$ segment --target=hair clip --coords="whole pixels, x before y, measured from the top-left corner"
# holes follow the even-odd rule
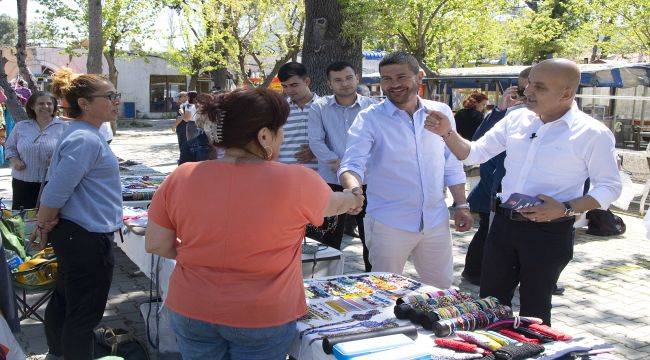
[[[216,109],[216,117],[215,122],[207,120],[204,125],[204,130],[209,139],[210,139],[216,144],[220,144],[223,140],[223,122],[225,118],[226,112],[220,109]]]

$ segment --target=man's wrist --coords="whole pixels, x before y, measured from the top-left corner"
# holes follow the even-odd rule
[[[470,205],[466,202],[459,202],[454,204],[453,209],[458,210],[464,209],[468,210],[470,209]]]

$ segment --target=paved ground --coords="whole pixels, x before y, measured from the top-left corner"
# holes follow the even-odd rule
[[[583,230],[578,230],[573,259],[560,279],[566,288],[565,295],[554,297],[553,325],[575,335],[591,333],[607,339],[616,346],[619,356],[630,359],[650,359],[650,288],[646,282],[650,275],[650,249],[641,217],[622,215],[628,230],[623,236],[603,238],[586,235]],[[117,265],[108,305],[102,322],[110,326],[132,329],[140,339],[145,340],[144,321],[140,315],[138,306],[148,299],[149,282],[120,250],[116,248]],[[112,147],[121,158],[139,161],[160,171],[169,172],[174,168],[177,155],[176,138],[168,129],[169,122],[160,121],[154,127],[121,131],[114,141]],[[18,338],[24,349],[34,359],[40,359],[47,351],[42,324],[25,320]],[[476,293],[478,288],[460,280],[466,250],[475,230],[463,234],[453,232],[455,285],[464,290]],[[345,273],[363,272],[360,241],[348,237],[344,240],[346,263]],[[7,169],[0,169],[0,197],[10,192],[10,177]],[[406,270],[406,275],[418,278],[410,262]],[[643,161],[637,161],[639,167],[645,166]]]

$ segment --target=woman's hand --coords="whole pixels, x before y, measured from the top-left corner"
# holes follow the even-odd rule
[[[356,215],[360,213],[363,209],[363,205],[365,200],[365,198],[363,194],[363,190],[359,187],[356,187],[352,189],[344,189],[343,192],[346,193],[352,193],[355,197],[354,203],[354,207],[350,209],[347,213],[351,215]]]
[[[26,168],[26,164],[21,160],[15,157],[11,157],[13,158],[10,158],[10,161],[13,169],[18,171],[23,170]]]

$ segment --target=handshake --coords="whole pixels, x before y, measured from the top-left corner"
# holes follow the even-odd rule
[[[360,187],[355,187],[351,189],[344,189],[342,193],[352,195],[350,198],[350,206],[348,206],[349,210],[348,209],[347,214],[353,215],[357,215],[362,211],[365,199],[362,188]]]

